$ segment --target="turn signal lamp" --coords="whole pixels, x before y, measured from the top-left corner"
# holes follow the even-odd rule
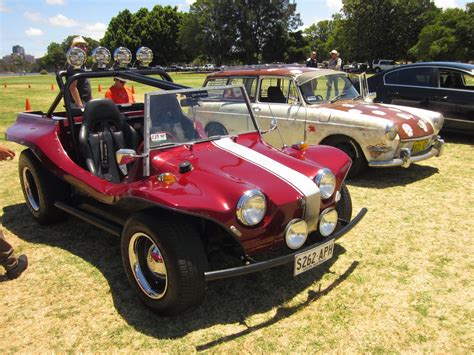
[[[75,47],[73,47],[67,51],[66,56],[68,64],[74,68],[75,69],[79,69],[83,66],[86,61],[87,57],[85,52],[81,48]]]
[[[176,176],[174,174],[167,172],[169,173],[163,173],[158,176],[158,181],[164,184],[169,185],[175,183],[177,180]]]
[[[124,47],[118,47],[114,52],[114,60],[118,65],[120,68],[124,68],[128,66],[132,59],[132,54],[130,50],[128,48]]]
[[[305,150],[309,147],[308,143],[307,143],[303,141],[298,143],[297,143],[292,146],[292,148],[303,151],[304,150]]]
[[[107,48],[99,46],[93,50],[92,55],[94,63],[96,63],[98,68],[102,69],[106,68],[107,64],[110,62],[111,58],[111,54],[110,52]]]
[[[146,67],[152,62],[153,58],[153,53],[151,49],[147,47],[142,46],[137,50],[136,55],[136,59],[140,62],[141,66]]]

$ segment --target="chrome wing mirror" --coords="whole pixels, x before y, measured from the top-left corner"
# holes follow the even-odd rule
[[[137,154],[135,150],[131,149],[119,149],[116,153],[116,160],[118,165],[126,165],[134,162],[138,159],[146,156],[145,154],[139,155]]]

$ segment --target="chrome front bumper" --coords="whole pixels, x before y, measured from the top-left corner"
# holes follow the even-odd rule
[[[378,161],[368,162],[369,167],[392,167],[401,166],[407,168],[413,163],[428,159],[434,156],[439,157],[443,154],[444,148],[444,141],[439,136],[434,139],[428,151],[422,154],[412,156],[410,149],[406,148],[402,148],[400,151],[400,156],[391,160],[385,161]]]

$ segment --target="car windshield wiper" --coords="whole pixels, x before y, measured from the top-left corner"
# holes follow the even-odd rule
[[[334,98],[330,100],[330,103],[334,103],[347,94],[345,93],[338,95],[334,97]]]
[[[159,144],[153,147],[154,148],[160,148],[169,147],[181,144],[182,144],[184,143],[170,142],[166,142]]]

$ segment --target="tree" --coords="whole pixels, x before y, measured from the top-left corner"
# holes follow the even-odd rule
[[[348,51],[353,58],[370,61],[376,58],[389,58],[398,59],[406,57],[408,49],[414,45],[422,28],[429,23],[439,11],[431,0],[345,0],[342,7],[344,37],[351,40],[345,42]]]
[[[102,45],[113,50],[120,46],[126,47],[132,51],[136,51],[140,46],[147,46],[154,52],[154,63],[161,64],[167,64],[178,61],[182,56],[182,52],[178,42],[179,29],[183,18],[183,14],[177,10],[177,7],[155,5],[151,11],[145,8],[141,8],[134,15],[128,10],[123,10],[116,16],[111,19],[104,37],[101,41]]]
[[[465,10],[454,8],[439,12],[433,22],[422,29],[418,38],[418,42],[411,48],[409,52],[412,57],[419,60],[447,60],[456,61],[454,60],[468,61],[474,59],[474,8],[473,3],[469,3]]]

